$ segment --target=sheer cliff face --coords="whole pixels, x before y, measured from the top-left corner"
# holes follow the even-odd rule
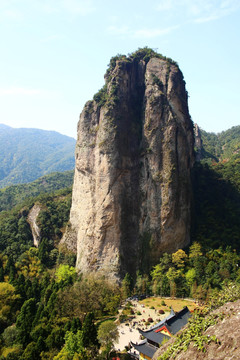
[[[202,154],[203,148],[202,143],[201,132],[199,126],[196,124],[194,124],[194,145],[196,149],[195,160],[199,162],[202,158]]]
[[[87,102],[80,116],[76,152],[76,163],[71,214],[70,218],[71,228],[66,235],[65,240],[70,246],[77,244],[77,268],[84,273],[100,271],[114,278],[122,278],[126,272],[133,274],[139,269],[145,271],[158,261],[161,254],[166,251],[173,252],[189,243],[191,186],[190,181],[190,169],[193,162],[193,129],[188,111],[187,96],[182,75],[177,66],[158,58],[151,58],[147,64],[142,60],[119,60],[106,79],[107,89],[100,99],[95,97],[97,101]]]

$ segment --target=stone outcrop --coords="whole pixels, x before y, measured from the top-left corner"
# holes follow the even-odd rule
[[[37,223],[37,218],[41,210],[41,208],[39,204],[35,204],[31,209],[29,212],[27,220],[30,225],[30,226],[32,233],[34,246],[38,247],[40,243],[41,240],[40,229]]]
[[[65,235],[64,241],[72,248],[75,241],[77,245],[77,268],[84,273],[99,271],[115,279],[121,279],[126,272],[134,275],[137,269],[146,271],[159,260],[159,256],[165,251],[172,252],[189,244],[191,190],[190,171],[193,161],[193,127],[188,110],[187,95],[182,74],[175,63],[156,54],[147,59],[132,56],[115,58],[111,61],[109,69],[105,77],[106,86],[94,96],[94,100],[87,102],[80,116],[76,149],[76,163],[70,219],[71,228]]]
[[[202,150],[203,148],[202,143],[201,132],[199,126],[196,124],[194,124],[194,135],[195,153],[195,160],[199,162],[202,158]]]
[[[238,360],[240,352],[240,334],[239,330],[240,316],[240,300],[233,302],[229,302],[225,304],[211,313],[217,319],[216,324],[209,327],[203,332],[203,336],[208,337],[216,336],[217,342],[211,341],[205,343],[204,351],[198,350],[196,344],[191,343],[187,350],[179,349],[179,352],[175,354],[175,356],[170,357],[169,360],[184,360],[188,359],[197,360]],[[176,338],[174,337],[166,343],[153,355],[153,360],[158,360],[165,352],[169,346],[173,344]]]

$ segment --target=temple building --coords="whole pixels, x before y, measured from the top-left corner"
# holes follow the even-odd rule
[[[180,331],[187,323],[191,313],[187,307],[184,307],[181,311],[175,312],[171,309],[170,315],[149,329],[145,331],[138,329],[140,333],[145,339],[141,343],[137,344],[131,342],[131,346],[137,351],[131,351],[131,357],[141,360],[151,360],[154,354],[162,343],[170,339],[174,335]]]

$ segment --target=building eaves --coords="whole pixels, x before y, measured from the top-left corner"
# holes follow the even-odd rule
[[[169,340],[170,338],[170,336],[165,335],[160,332],[156,333],[154,330],[146,332],[139,329],[138,329],[141,335],[143,335],[145,338],[158,344],[160,344],[165,340]]]
[[[186,307],[180,311],[173,317],[172,318],[167,320],[165,324],[169,330],[173,335],[177,333],[179,331],[187,324],[188,320],[191,316],[191,314],[188,308]]]
[[[143,354],[149,357],[150,358],[152,358],[154,354],[158,349],[158,348],[150,344],[146,341],[139,344],[135,344],[131,342],[131,344],[138,352]]]

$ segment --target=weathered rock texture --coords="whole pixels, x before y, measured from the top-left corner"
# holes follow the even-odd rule
[[[38,247],[40,243],[41,239],[40,230],[39,226],[37,224],[37,218],[41,210],[41,209],[40,205],[36,204],[31,208],[31,209],[28,215],[28,217],[27,219],[31,229],[33,238],[34,246]]]
[[[106,77],[106,89],[95,96],[96,100],[87,102],[80,116],[76,152],[76,163],[71,213],[70,217],[71,229],[65,236],[65,243],[77,241],[77,268],[84,273],[99,271],[116,278],[122,278],[126,272],[134,274],[137,269],[147,270],[159,260],[159,255],[166,251],[172,252],[189,244],[191,187],[190,180],[190,169],[193,162],[193,126],[188,112],[187,95],[182,74],[177,65],[163,59],[153,57],[147,62],[130,58],[118,59]]]
[[[195,159],[196,161],[200,161],[202,158],[202,152],[203,148],[202,143],[201,132],[199,126],[196,124],[194,124],[194,133],[195,151]]]
[[[231,302],[227,303],[212,313],[220,315],[220,318],[218,323],[208,328],[203,334],[203,336],[216,336],[218,343],[210,342],[205,346],[205,352],[198,350],[192,342],[186,351],[181,351],[174,357],[170,357],[169,360],[184,360],[188,359],[197,360],[239,360],[240,348],[240,300],[235,301],[237,302]],[[173,337],[156,352],[153,357],[153,360],[157,360],[177,338]],[[222,316],[224,318],[220,320]]]

